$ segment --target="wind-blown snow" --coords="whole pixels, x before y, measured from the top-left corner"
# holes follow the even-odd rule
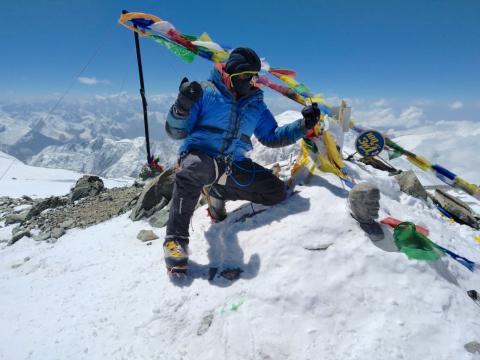
[[[241,222],[235,221],[253,210],[248,202],[228,202],[229,216],[224,223],[210,224],[205,207],[199,208],[192,219],[190,247],[192,251],[190,275],[186,279],[172,282],[168,277],[163,264],[162,241],[154,241],[150,246],[135,239],[139,229],[151,229],[147,222],[130,222],[127,214],[84,230],[71,230],[55,244],[40,243],[24,238],[13,246],[0,248],[0,358],[11,359],[183,359],[273,359],[357,359],[475,359],[464,348],[464,344],[480,340],[480,308],[466,294],[466,290],[479,288],[480,273],[472,273],[447,257],[435,263],[410,260],[395,248],[390,230],[385,226],[386,240],[372,242],[349,215],[346,206],[346,191],[337,177],[323,173],[298,188],[299,192],[284,202]],[[475,232],[469,227],[451,223],[423,202],[401,193],[394,180],[382,172],[347,164],[355,178],[376,183],[381,190],[381,218],[389,215],[405,220],[411,220],[428,228],[432,240],[476,262],[480,262],[479,244],[473,239]],[[244,270],[239,281],[233,282],[217,277],[208,282],[210,268],[224,269],[238,266]],[[162,239],[165,229],[154,229]],[[253,205],[257,213],[266,207]]]

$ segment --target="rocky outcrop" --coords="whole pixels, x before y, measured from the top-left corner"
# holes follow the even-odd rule
[[[130,218],[135,221],[145,217],[149,217],[158,211],[166,207],[170,201],[172,196],[175,174],[174,169],[168,169],[150,181],[145,187],[139,198],[137,203],[133,209]]]
[[[70,196],[71,201],[75,201],[82,198],[90,196],[98,195],[100,193],[104,190],[104,184],[102,180],[97,176],[85,175],[79,179],[76,183],[74,187],[71,191]]]
[[[83,228],[100,223],[131,210],[136,203],[142,191],[142,185],[134,185],[120,188],[104,189],[101,179],[94,177],[82,177],[70,193],[64,196],[33,200],[27,197],[16,199],[5,197],[0,197],[0,220],[6,226],[10,224],[19,223],[12,231],[12,236],[7,244],[12,245],[25,236],[32,236],[35,241],[54,241],[64,235],[67,230],[73,228]],[[70,201],[81,193],[82,197],[74,202]]]
[[[52,196],[52,197],[42,200],[36,202],[29,211],[26,216],[26,220],[28,220],[39,215],[44,211],[48,209],[52,209],[58,207],[66,205],[69,201],[67,197],[62,197]]]

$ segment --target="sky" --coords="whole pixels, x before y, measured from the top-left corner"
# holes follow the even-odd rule
[[[273,66],[297,70],[298,78],[315,92],[329,97],[350,99],[354,102],[386,103],[405,108],[415,107],[434,116],[442,116],[446,119],[480,120],[480,93],[478,85],[480,81],[480,2],[475,0],[373,1],[338,0],[320,1],[301,0],[295,1],[252,0],[236,1],[178,1],[74,0],[70,1],[48,0],[16,0],[2,3],[3,20],[0,35],[3,53],[0,59],[0,100],[32,99],[46,97],[57,97],[67,91],[67,99],[97,94],[138,93],[139,83],[132,32],[117,24],[122,9],[151,13],[171,22],[181,33],[198,34],[207,31],[214,40],[233,47],[246,46],[253,48]],[[179,80],[185,76],[198,80],[207,79],[212,65],[199,57],[193,64],[187,64],[150,39],[140,39],[147,95],[177,91]]]

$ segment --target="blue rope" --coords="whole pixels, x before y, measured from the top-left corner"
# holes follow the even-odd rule
[[[247,187],[253,184],[254,181],[257,173],[271,172],[271,170],[267,169],[255,169],[255,165],[252,165],[252,169],[246,169],[237,164],[236,162],[232,161],[231,163],[237,168],[245,172],[249,173],[253,174],[252,175],[249,182],[245,184],[240,183],[234,176],[232,171],[229,175],[232,180],[237,186],[242,187]]]
[[[250,170],[243,168],[235,162],[232,162],[233,165],[239,169],[246,172],[253,173],[271,172],[271,170],[269,169],[261,169],[257,170],[253,165],[251,170]]]

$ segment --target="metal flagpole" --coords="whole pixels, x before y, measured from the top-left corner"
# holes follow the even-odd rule
[[[145,95],[145,89],[144,84],[143,71],[141,57],[138,33],[134,31],[134,35],[138,67],[140,83],[140,93],[142,101],[144,119],[145,135],[146,143],[147,159],[147,163],[150,164],[153,159],[150,152],[150,148],[149,133],[148,122],[147,103]],[[128,11],[124,10],[121,12],[124,14],[128,13]],[[134,25],[134,28],[137,29],[137,25]]]

